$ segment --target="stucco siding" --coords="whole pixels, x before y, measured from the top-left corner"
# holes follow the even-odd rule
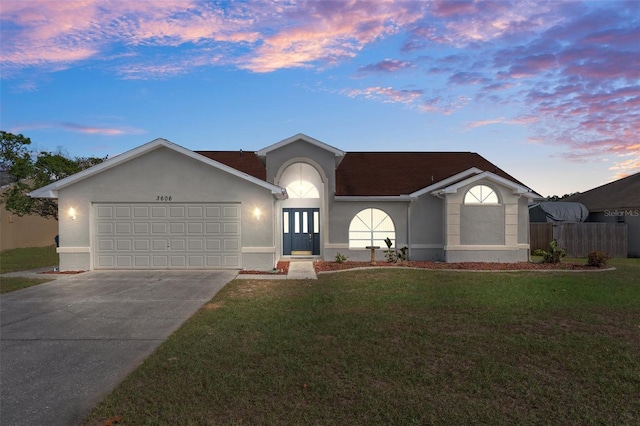
[[[228,203],[235,202],[242,203],[242,247],[274,247],[273,223],[274,203],[272,194],[269,190],[169,149],[162,147],[59,190],[60,245],[61,269],[91,269],[90,256],[77,252],[92,247],[93,203],[145,203],[160,202],[183,203]],[[275,262],[275,254],[261,254],[262,258],[271,257],[271,268]],[[262,213],[259,221],[254,216],[254,208],[259,208]],[[69,216],[69,208],[75,208],[75,220]],[[75,248],[76,253],[70,253]]]
[[[505,245],[505,217],[504,206],[487,206],[461,205],[460,224],[460,243],[463,245]]]

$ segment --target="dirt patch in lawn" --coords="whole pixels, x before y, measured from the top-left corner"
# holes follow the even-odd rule
[[[84,272],[86,271],[46,271],[44,272],[40,272],[40,274],[45,274],[64,275],[70,275],[79,274]]]
[[[435,270],[446,270],[503,271],[540,270],[601,270],[608,269],[608,267],[599,267],[589,266],[585,264],[563,263],[556,264],[527,262],[506,263],[488,262],[465,262],[455,263],[424,261],[408,261],[400,263],[378,262],[374,265],[369,262],[365,262],[347,261],[342,263],[338,263],[333,261],[315,261],[314,266],[316,273],[320,272],[344,270],[358,268],[383,267],[400,267]]]

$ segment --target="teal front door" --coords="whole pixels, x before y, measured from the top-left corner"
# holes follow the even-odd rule
[[[320,255],[320,250],[319,213],[319,208],[285,208],[283,211],[283,255]]]

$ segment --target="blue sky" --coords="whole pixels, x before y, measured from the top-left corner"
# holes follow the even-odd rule
[[[640,170],[640,1],[578,2],[544,1],[257,1],[100,1],[4,0],[0,4],[1,30],[0,128],[30,137],[34,150],[62,150],[72,156],[113,156],[160,137],[194,150],[257,150],[301,132],[346,151],[470,151],[479,153],[544,196],[587,190]]]

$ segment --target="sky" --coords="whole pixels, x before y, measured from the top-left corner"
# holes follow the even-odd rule
[[[0,13],[0,129],[31,138],[33,151],[61,151],[70,156],[112,157],[160,137],[192,150],[258,150],[301,132],[345,151],[475,151],[543,196],[582,192],[640,171],[640,1],[351,1],[77,0],[1,0]]]

